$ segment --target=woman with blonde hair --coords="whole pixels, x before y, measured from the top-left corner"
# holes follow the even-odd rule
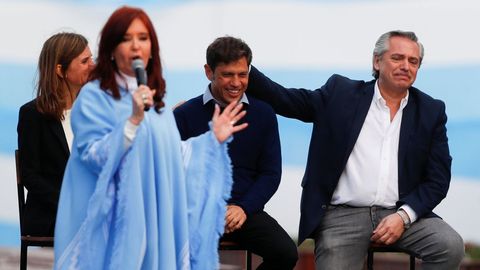
[[[88,80],[90,73],[94,66],[87,39],[81,35],[74,33],[59,33],[52,36],[43,44],[38,63],[37,97],[20,108],[17,130],[18,134],[18,145],[20,160],[20,173],[24,184],[28,191],[27,200],[24,211],[23,222],[22,235],[43,236],[53,236],[58,200],[64,171],[70,152],[73,136],[70,124],[70,111],[80,89]]]

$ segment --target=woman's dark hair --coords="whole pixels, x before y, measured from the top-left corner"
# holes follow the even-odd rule
[[[165,94],[165,81],[162,75],[162,68],[161,64],[158,39],[152,23],[147,14],[142,9],[124,6],[115,11],[109,18],[101,32],[96,69],[93,70],[91,79],[99,79],[101,89],[110,93],[116,99],[120,99],[120,93],[116,82],[115,75],[118,70],[116,63],[112,59],[113,52],[122,41],[125,34],[134,19],[138,19],[143,22],[149,33],[151,42],[151,57],[146,65],[146,70],[148,78],[147,85],[152,89],[157,89],[153,98],[155,103],[155,108],[157,112],[164,106],[163,98]]]

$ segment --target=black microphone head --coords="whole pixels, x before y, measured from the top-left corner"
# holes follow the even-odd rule
[[[144,67],[144,63],[142,59],[138,58],[137,58],[132,61],[132,69],[134,72],[136,77],[137,83],[138,86],[143,85],[147,85],[147,75],[146,71]],[[149,110],[149,106],[145,105],[144,110],[147,111]]]
[[[147,76],[142,59],[138,58],[137,58],[132,61],[132,69],[134,72],[137,80],[137,84],[140,85],[147,85]]]
[[[138,58],[137,58],[132,61],[132,70],[140,69],[144,69],[144,64],[142,59]]]

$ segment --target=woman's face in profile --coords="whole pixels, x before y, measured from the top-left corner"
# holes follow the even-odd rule
[[[151,44],[150,35],[146,27],[141,20],[137,18],[133,20],[123,37],[122,41],[117,46],[114,51],[113,56],[120,71],[126,74],[131,76],[135,76],[135,74],[131,67],[132,61],[137,58],[142,59],[145,65],[146,65],[151,54]]]
[[[65,77],[68,82],[72,88],[76,89],[80,89],[88,80],[90,73],[93,69],[95,65],[92,58],[92,54],[89,47],[87,46],[77,57],[72,60],[67,69],[65,73]]]

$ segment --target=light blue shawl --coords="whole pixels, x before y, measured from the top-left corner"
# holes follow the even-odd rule
[[[220,145],[211,131],[189,140],[182,146],[171,109],[166,107],[159,115],[152,108],[145,116],[130,147],[125,148],[124,125],[132,110],[131,96],[123,89],[121,100],[115,100],[108,94],[100,90],[98,81],[93,81],[83,87],[72,111],[72,128],[75,135],[71,155],[67,165],[61,190],[55,234],[55,269],[202,269],[209,270],[218,268],[218,240],[224,229],[225,202],[230,194],[232,180],[230,160],[228,156],[226,143]]]

